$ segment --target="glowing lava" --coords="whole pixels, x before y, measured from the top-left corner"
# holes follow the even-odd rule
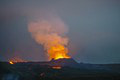
[[[48,51],[49,56],[50,54],[50,59],[55,59],[56,60],[62,58],[69,58],[71,57],[67,55],[68,51],[67,48],[66,48],[62,45],[59,44],[55,46],[51,46],[51,47]]]
[[[14,57],[10,59],[9,62],[10,64],[14,64],[20,62],[28,62],[18,57]]]
[[[67,45],[68,47],[69,38],[65,35],[67,31],[66,25],[65,25],[63,21],[61,21],[61,19],[57,17],[57,18],[53,16],[53,18],[51,19],[49,19],[33,21],[28,24],[28,28],[29,32],[33,35],[32,36],[38,44],[43,45],[44,49],[46,52],[49,60],[53,59],[57,60],[55,59],[66,58],[70,58],[70,56],[68,56],[68,52]]]
[[[61,69],[61,67],[59,66],[55,66],[51,68],[55,69]]]
[[[10,64],[15,64],[11,61],[9,61]]]

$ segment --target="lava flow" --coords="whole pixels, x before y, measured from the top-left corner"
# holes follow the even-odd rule
[[[51,68],[56,69],[61,69],[63,67],[59,66],[54,66]]]

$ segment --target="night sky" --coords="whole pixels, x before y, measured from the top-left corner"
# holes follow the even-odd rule
[[[68,44],[69,51],[69,55],[77,61],[79,62],[90,63],[120,63],[120,0],[0,0],[0,60],[5,61],[6,61],[15,56],[28,61],[43,61],[47,60],[45,52],[42,46],[36,43],[34,39],[32,38],[30,33],[28,31],[28,22],[37,18],[40,18],[45,15],[55,15],[59,16],[62,20],[68,27],[68,31],[67,35],[69,38],[69,46]]]

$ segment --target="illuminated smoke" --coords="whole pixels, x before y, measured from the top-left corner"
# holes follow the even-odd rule
[[[37,43],[43,45],[44,48],[48,55],[49,59],[55,58],[53,59],[66,58],[71,58],[67,55],[68,51],[67,47],[68,43],[68,39],[65,34],[66,34],[67,30],[67,28],[63,21],[59,18],[53,18],[51,19],[46,19],[33,21],[29,22],[28,27],[29,32],[31,33],[33,38],[34,38]]]

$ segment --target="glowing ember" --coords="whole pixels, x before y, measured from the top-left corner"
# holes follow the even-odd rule
[[[51,68],[55,69],[61,69],[61,67],[59,66],[55,66]]]
[[[15,64],[11,61],[9,61],[10,64]]]

